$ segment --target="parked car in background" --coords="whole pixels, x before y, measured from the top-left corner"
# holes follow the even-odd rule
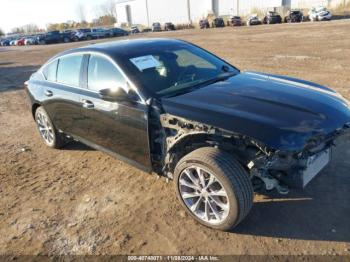
[[[277,12],[273,11],[268,11],[266,15],[263,19],[263,23],[266,24],[273,24],[282,23],[282,18]]]
[[[295,10],[291,9],[293,10],[288,11],[287,16],[284,18],[284,22],[287,23],[298,23],[303,21],[303,14],[301,10]]]
[[[322,6],[317,6],[319,7],[313,7],[308,13],[309,18],[312,22],[315,21],[322,21],[326,20],[327,21],[332,19],[332,15],[330,11],[328,11],[326,7]]]
[[[225,27],[225,24],[223,18],[219,17],[218,17],[214,19],[212,23],[212,27],[214,28]]]
[[[126,30],[119,28],[111,28],[110,30],[109,28],[109,33],[111,37],[127,36],[129,34]]]
[[[34,36],[29,36],[25,38],[24,45],[33,45],[37,44],[36,39],[36,37]]]
[[[164,28],[165,31],[172,31],[176,30],[176,28],[174,24],[170,22],[166,22],[168,23],[165,23]]]
[[[193,218],[203,225],[220,230],[229,230],[238,225],[249,213],[253,205],[254,185],[261,184],[267,190],[275,189],[282,194],[287,194],[290,188],[299,188],[299,192],[331,162],[332,149],[339,137],[350,135],[350,102],[331,89],[316,83],[286,76],[255,72],[243,72],[215,55],[187,42],[171,39],[137,39],[98,44],[68,50],[53,57],[29,78],[25,88],[30,104],[28,110],[36,124],[38,133],[46,146],[58,149],[73,139],[125,161],[145,171],[172,179],[178,200],[189,215],[181,219]],[[332,183],[322,186],[334,189]],[[267,221],[261,221],[262,227]]]
[[[21,37],[17,37],[13,38],[10,42],[10,46],[16,46],[18,41],[20,38]]]
[[[242,26],[242,20],[240,16],[233,16],[229,18],[228,23],[229,26]]]
[[[261,21],[257,14],[252,14],[248,17],[247,22],[247,26],[255,25],[259,25],[263,23]]]
[[[210,25],[208,20],[206,19],[202,19],[199,21],[199,25],[200,29],[205,29],[210,28]]]
[[[162,25],[158,22],[156,22],[152,24],[152,32],[158,32],[162,31],[161,26]]]
[[[2,40],[1,38],[0,45],[3,46],[9,46],[11,41],[11,39],[9,38],[3,38]]]
[[[81,29],[77,29],[72,32],[72,36],[74,41],[77,41],[90,40],[94,37],[92,37],[91,29],[89,28],[79,28]]]
[[[108,30],[104,28],[92,28],[91,31],[91,35],[93,39],[96,39],[109,37],[111,36],[109,30]]]
[[[73,41],[74,37],[72,33],[70,32],[66,33],[62,33],[59,31],[51,31],[44,34],[38,36],[37,39],[36,39],[39,44],[43,44],[62,43],[62,42],[67,43]]]
[[[142,28],[142,32],[141,30],[142,33],[147,33],[152,32],[152,29],[147,27],[146,28]]]
[[[25,39],[27,38],[23,37],[20,37],[22,38],[18,39],[16,45],[20,46],[24,46],[25,44]]]
[[[140,31],[138,27],[139,26],[133,25],[135,26],[131,26],[130,31],[131,34],[135,34],[140,33]]]

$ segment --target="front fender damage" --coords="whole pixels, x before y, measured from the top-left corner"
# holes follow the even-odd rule
[[[239,161],[249,174],[253,182],[258,178],[265,186],[269,190],[275,188],[281,193],[288,193],[287,185],[298,187],[302,184],[299,180],[302,172],[308,167],[308,161],[309,157],[330,147],[337,135],[330,136],[324,141],[318,140],[316,145],[314,139],[310,139],[312,146],[308,145],[297,151],[283,151],[267,147],[263,143],[245,135],[236,133],[166,113],[162,113],[157,115],[156,119],[159,121],[160,129],[155,136],[151,136],[151,140],[157,144],[157,150],[152,152],[152,157],[156,167],[157,173],[171,179],[173,178],[173,172],[177,163],[183,156],[200,147],[209,146],[217,147],[230,153]]]

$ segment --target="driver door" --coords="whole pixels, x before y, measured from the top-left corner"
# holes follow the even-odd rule
[[[113,62],[105,57],[97,54],[86,55],[85,71],[86,89],[81,93],[82,111],[83,122],[86,129],[84,137],[87,141],[100,149],[126,161],[130,162],[140,168],[149,171],[151,167],[148,128],[148,110],[146,105],[136,101],[131,101],[113,102],[105,101],[100,98],[99,91],[103,89],[118,87],[128,89],[126,80]]]

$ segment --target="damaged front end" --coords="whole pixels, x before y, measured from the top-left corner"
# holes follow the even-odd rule
[[[164,157],[159,157],[159,151],[157,151],[158,159],[160,162],[158,166],[163,168],[159,172],[171,179],[173,171],[177,163],[183,156],[197,148],[207,146],[211,146],[219,148],[232,154],[241,164],[251,176],[252,181],[257,180],[262,181],[267,190],[277,189],[278,193],[285,194],[289,192],[288,187],[303,188],[327,165],[331,158],[332,147],[336,138],[350,130],[350,123],[326,136],[316,136],[310,139],[304,148],[298,151],[283,151],[270,148],[258,141],[250,137],[205,124],[169,114],[165,113],[159,115],[160,123],[162,127],[162,134],[152,141],[161,142],[161,155]]]
[[[350,123],[346,123],[342,128],[336,130],[330,134],[323,136],[316,136],[310,139],[304,148],[300,152],[296,151],[291,152],[285,151],[275,151],[263,156],[257,158],[251,161],[248,165],[248,167],[252,176],[260,178],[265,184],[267,191],[275,188],[281,193],[288,193],[287,186],[295,188],[303,188],[331,161],[332,153],[332,147],[335,146],[335,140],[346,133],[350,133]]]

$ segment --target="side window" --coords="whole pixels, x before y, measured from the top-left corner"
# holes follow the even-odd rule
[[[52,62],[51,63],[44,67],[42,71],[46,79],[46,80],[55,82],[56,80],[57,68],[58,60],[56,60]]]
[[[126,84],[126,80],[115,66],[111,62],[104,58],[100,56],[95,55],[91,55],[89,60],[88,73],[88,88],[92,90],[99,91],[105,89],[116,87],[120,87],[125,88]]]
[[[75,86],[79,86],[80,73],[83,57],[83,55],[69,55],[71,56],[64,57],[59,59],[57,74],[57,82],[69,85]]]

